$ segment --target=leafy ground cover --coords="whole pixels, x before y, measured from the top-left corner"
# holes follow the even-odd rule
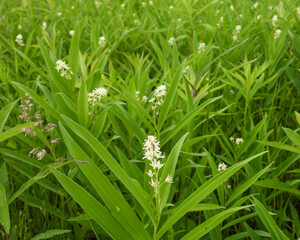
[[[279,239],[296,239],[300,237],[299,205],[300,111],[300,63],[300,1],[293,0],[275,1],[226,0],[138,1],[95,1],[87,0],[67,1],[1,0],[0,6],[0,219],[2,239],[120,239],[124,240],[193,239]]]

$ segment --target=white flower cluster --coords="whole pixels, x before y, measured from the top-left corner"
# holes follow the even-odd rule
[[[88,102],[90,106],[95,106],[95,104],[96,102],[101,100],[103,97],[107,95],[107,90],[104,88],[98,88],[94,89],[91,93],[88,93]]]
[[[223,16],[221,16],[219,22],[218,21],[217,25],[219,29],[220,27],[223,23],[224,19]]]
[[[218,172],[225,171],[227,169],[227,165],[224,163],[220,163],[218,166],[218,170],[217,168]]]
[[[172,37],[168,40],[169,45],[173,46],[175,43],[175,39],[176,38]]]
[[[149,102],[153,102],[154,103],[152,107],[153,110],[157,108],[158,106],[162,105],[162,104],[164,100],[164,96],[165,96],[167,92],[166,85],[162,85],[158,87],[157,87],[154,92],[154,97],[149,100]]]
[[[204,42],[200,42],[198,49],[198,54],[199,54],[205,51],[206,44]]]
[[[237,39],[238,34],[240,33],[241,28],[240,24],[239,26],[238,24],[233,32],[233,40],[236,41]]]
[[[275,41],[280,37],[281,31],[280,29],[277,29],[274,34],[274,39]]]
[[[277,26],[278,16],[276,15],[274,15],[272,19],[272,24],[275,28]]]
[[[101,48],[103,48],[106,44],[106,40],[104,36],[101,36],[99,39],[98,43]]]
[[[147,96],[143,96],[142,99],[142,104],[145,104],[146,103],[148,99]],[[139,95],[140,93],[140,91],[136,91],[135,94],[136,92],[136,98],[139,102],[140,99]]]
[[[71,75],[73,75],[73,73],[68,65],[68,64],[64,63],[66,62],[59,59],[56,63],[56,67],[55,67],[58,72],[60,72],[60,75],[65,78],[69,80],[71,80]]]
[[[187,73],[189,71],[190,67],[189,65],[185,67],[183,71],[183,73]]]
[[[71,36],[72,38],[74,35],[75,31],[74,30],[70,30],[69,33]]]
[[[257,2],[255,2],[255,4],[253,6],[254,10],[255,9],[258,7],[259,3]]]
[[[240,145],[239,144],[244,142],[243,138],[238,138],[234,139],[233,137],[228,138],[231,140],[229,141],[235,142],[236,145]]]
[[[42,24],[42,29],[45,30],[47,28],[47,24],[48,23],[44,22]]]
[[[17,42],[20,47],[21,45],[21,47],[25,45],[23,41],[23,36],[20,34],[19,33],[16,37],[15,42]]]
[[[150,182],[149,183],[154,189],[154,196],[156,199],[159,193],[159,189],[161,185],[161,183],[158,176],[159,175],[159,171],[164,165],[164,163],[161,163],[159,159],[165,158],[163,157],[159,147],[160,143],[156,138],[155,136],[151,135],[149,135],[147,139],[144,141],[144,145],[143,149],[144,151],[144,155],[143,159],[146,159],[150,161],[150,166],[152,167],[153,171],[150,169],[147,173],[147,174],[150,178]],[[171,183],[173,182],[173,178],[169,173],[164,181],[164,182]]]
[[[37,160],[42,160],[44,157],[46,153],[46,150],[44,149],[39,150],[41,151],[37,151],[41,148],[40,147],[36,147],[38,148],[35,148],[29,152],[28,156],[33,157],[35,156],[39,159]]]

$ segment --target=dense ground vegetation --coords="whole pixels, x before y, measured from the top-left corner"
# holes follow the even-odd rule
[[[300,0],[266,0],[262,1],[240,0],[185,0],[179,1],[95,0],[0,0],[0,11],[0,236],[4,239],[120,239],[124,240],[193,239],[296,239],[300,238],[299,203],[300,113],[300,62]]]

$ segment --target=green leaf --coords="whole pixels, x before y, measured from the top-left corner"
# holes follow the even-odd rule
[[[199,239],[208,233],[214,228],[217,226],[236,212],[242,209],[248,208],[250,206],[242,206],[244,207],[239,207],[231,208],[220,213],[207,220],[195,228],[183,237],[181,240],[197,240]]]
[[[167,178],[167,174],[168,175],[174,176],[175,169],[177,164],[179,154],[182,146],[185,139],[189,133],[186,133],[186,134],[182,136],[175,146],[173,148],[166,162],[162,172],[161,177],[162,181],[163,181]],[[171,186],[171,183],[165,183],[161,186],[160,191],[161,207],[161,211],[162,211],[168,199]]]
[[[29,122],[31,123],[26,123],[17,125],[14,127],[9,129],[2,133],[0,133],[0,142],[4,141],[20,133],[21,133],[23,128],[28,128],[33,126],[34,124],[34,122]]]
[[[97,166],[79,146],[71,137],[61,123],[59,125],[66,144],[70,152],[74,159],[78,159],[89,162],[88,164],[77,163],[78,166],[83,173],[103,200],[108,208],[109,208],[111,213],[135,239],[139,239],[143,240],[150,239],[149,235],[146,231],[129,204],[127,203],[122,194],[122,193],[115,188]]]
[[[276,224],[274,220],[266,209],[260,201],[253,197],[255,205],[255,209],[262,222],[270,234],[272,239],[275,240],[287,240],[289,239],[279,228]]]
[[[125,171],[124,171],[113,157],[101,143],[89,132],[77,123],[70,119],[65,116],[61,116],[67,124],[73,131],[76,134],[89,144],[91,147],[100,158],[115,175],[125,186],[141,205],[144,209],[154,224],[155,222],[155,216],[153,210],[149,204],[152,200],[149,195],[140,185],[137,181],[129,177]]]
[[[244,192],[256,182],[258,178],[262,176],[270,167],[273,163],[272,163],[266,167],[247,180],[247,181],[236,187],[235,188],[234,192],[231,194],[226,204],[227,206],[234,200]]]
[[[300,195],[300,191],[296,189],[289,184],[274,180],[270,179],[265,180],[259,181],[258,181],[254,184],[257,186],[263,187],[266,188],[277,189],[283,191],[289,192],[298,195]]]
[[[47,230],[46,232],[38,234],[32,238],[31,239],[31,240],[35,240],[48,239],[53,237],[59,235],[71,232],[71,230],[59,229],[54,229],[50,230]]]
[[[258,142],[265,145],[281,149],[293,152],[300,154],[300,149],[293,147],[289,145],[283,144],[285,143],[276,142],[260,141],[256,141]]]
[[[249,225],[245,222],[244,221],[244,225],[247,231],[248,232],[251,239],[252,240],[262,240],[262,239]]]
[[[11,111],[17,102],[18,100],[15,101],[6,105],[5,107],[1,109],[0,114],[0,133],[2,133],[4,126],[9,116]]]
[[[294,131],[288,128],[283,128],[285,132],[287,135],[297,147],[300,151],[300,135],[298,134]]]
[[[6,233],[9,234],[10,230],[10,220],[8,204],[6,200],[6,193],[4,188],[0,182],[0,222],[3,226]]]
[[[296,121],[297,119],[298,124],[300,124],[300,114],[299,113],[295,111]]]
[[[263,152],[253,156],[232,166],[231,167],[215,176],[206,182],[181,203],[175,210],[172,215],[168,218],[157,234],[155,239],[159,239],[166,231],[182,217],[207,196],[215,190],[218,186],[224,182],[249,162],[254,159],[262,155],[267,152]]]
[[[88,114],[89,109],[88,108],[88,96],[86,82],[83,80],[81,80],[81,86],[79,91],[78,100],[78,119],[79,121],[83,126],[87,126],[88,118],[89,115]]]
[[[105,207],[101,204],[89,193],[83,188],[68,177],[67,177],[53,167],[50,167],[51,171],[59,182],[64,188],[71,196],[86,212],[90,216],[114,239],[118,239],[119,240],[123,239],[125,240],[129,239],[134,240],[126,230],[122,226],[111,214]]]
[[[173,76],[171,84],[169,88],[168,90],[167,88],[167,93],[165,97],[164,101],[161,107],[160,113],[158,121],[158,128],[160,131],[168,115],[170,109],[174,104],[174,99],[177,92],[178,85],[182,75],[183,70],[185,67],[185,61],[183,61],[183,62],[177,70],[175,74],[175,76]]]
[[[79,63],[79,55],[80,49],[79,45],[80,31],[79,22],[77,22],[76,25],[74,34],[72,38],[69,55],[68,59],[68,63],[70,67],[73,74],[71,82],[72,82],[72,86],[74,87],[75,85]]]

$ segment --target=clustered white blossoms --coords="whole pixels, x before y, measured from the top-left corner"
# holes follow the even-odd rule
[[[236,41],[237,39],[238,34],[240,33],[241,28],[240,24],[239,26],[238,24],[233,32],[233,40]]]
[[[185,67],[183,71],[183,73],[187,73],[189,71],[190,67],[189,65]]]
[[[258,7],[259,3],[257,2],[255,2],[253,6],[254,10],[255,9]]]
[[[148,101],[152,103],[153,103],[152,108],[152,110],[156,109],[158,106],[162,105],[162,104],[164,100],[164,96],[166,95],[167,91],[166,85],[161,85],[157,87],[154,92],[154,97],[153,97]]]
[[[275,28],[277,26],[278,16],[276,15],[274,15],[272,19],[272,24]]]
[[[218,172],[225,171],[227,169],[227,165],[224,163],[220,163],[218,166],[218,170],[217,168]]]
[[[99,39],[98,43],[101,48],[103,48],[106,44],[106,40],[104,36],[101,36]]]
[[[142,104],[145,104],[148,100],[147,96],[143,96],[141,102],[142,100]],[[139,102],[140,100],[140,96],[139,98],[140,91],[136,91],[135,94],[136,92],[136,98]]]
[[[236,145],[240,145],[239,144],[244,142],[243,138],[239,138],[233,139],[235,138],[231,136],[229,139],[231,140],[229,141],[235,142]]]
[[[42,29],[45,30],[47,28],[47,24],[48,23],[44,22],[42,24]]]
[[[280,29],[277,29],[274,34],[274,39],[275,41],[280,37],[281,31]]]
[[[175,39],[176,38],[172,37],[168,40],[169,45],[173,46],[175,43]]]
[[[19,33],[16,37],[15,42],[17,42],[20,47],[21,45],[21,47],[25,45],[23,41],[23,36],[20,34]]]
[[[150,161],[150,166],[153,168],[148,170],[147,174],[150,178],[150,182],[149,183],[154,189],[154,197],[157,198],[159,194],[159,189],[161,185],[165,182],[168,183],[173,183],[173,178],[169,173],[163,183],[162,181],[161,183],[161,179],[159,179],[159,171],[164,165],[164,163],[161,163],[159,159],[165,158],[164,157],[160,150],[160,143],[156,138],[155,136],[151,135],[150,134],[146,140],[145,138],[143,150],[144,150],[144,155],[143,159],[146,159]]]
[[[61,76],[69,80],[71,80],[71,75],[73,75],[73,73],[70,68],[66,62],[61,60],[60,58],[57,62],[56,60],[56,67],[55,67],[58,72],[59,72]]]
[[[74,30],[70,30],[69,33],[71,36],[72,38],[74,35],[75,31]]]
[[[95,106],[96,102],[101,100],[103,97],[107,95],[107,90],[104,88],[97,88],[92,91],[93,92],[88,93],[88,102],[90,106]]]
[[[198,49],[198,54],[199,54],[205,51],[206,44],[204,42],[200,42]]]
[[[223,23],[224,19],[223,16],[221,16],[219,22],[218,21],[217,25],[219,29],[220,27]]]

